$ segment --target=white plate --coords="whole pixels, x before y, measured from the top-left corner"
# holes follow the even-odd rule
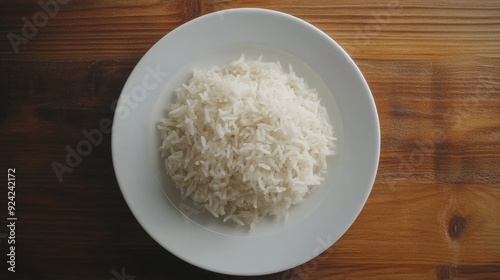
[[[207,270],[234,275],[257,275],[277,272],[297,266],[320,254],[341,237],[354,221],[368,198],[377,171],[380,143],[379,123],[375,105],[367,84],[359,70],[345,51],[326,34],[303,20],[280,12],[260,9],[232,9],[206,15],[189,22],[172,31],[153,46],[140,61],[128,79],[122,92],[115,112],[112,137],[112,152],[115,171],[122,193],[131,210],[144,229],[162,246],[183,260]],[[173,98],[173,91],[189,78],[194,68],[206,68],[227,63],[239,57],[243,52],[247,58],[256,58],[262,54],[265,61],[279,61],[284,65],[292,64],[297,75],[304,77],[307,83],[318,90],[322,103],[327,109],[337,137],[337,155],[329,159],[326,180],[302,204],[291,207],[287,220],[266,219],[250,230],[220,221],[205,213],[199,213],[186,201],[181,200],[178,192],[166,175],[158,152],[159,136],[156,126],[164,111]]]

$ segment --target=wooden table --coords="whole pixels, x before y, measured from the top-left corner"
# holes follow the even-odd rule
[[[241,279],[201,270],[176,258],[152,240],[133,217],[121,194],[113,171],[110,148],[110,133],[104,133],[102,141],[92,146],[91,151],[59,178],[54,173],[54,162],[64,163],[69,150],[75,149],[85,137],[81,131],[98,128],[100,120],[112,118],[112,107],[132,69],[144,53],[160,38],[181,24],[206,13],[236,7],[260,7],[278,10],[303,18],[325,31],[350,53],[369,83],[378,108],[382,135],[380,166],[372,193],[362,213],[345,235],[328,250],[310,262],[291,270],[254,279],[500,279],[500,1],[447,0],[443,1],[419,0],[410,1],[386,0],[369,1],[353,0],[270,1],[256,0],[227,1],[219,0],[58,1],[44,9],[34,1],[2,1],[0,14],[0,162],[4,184],[0,197],[0,220],[7,221],[7,168],[16,168],[16,274],[7,271],[6,260],[9,248],[6,226],[0,226],[0,279]]]

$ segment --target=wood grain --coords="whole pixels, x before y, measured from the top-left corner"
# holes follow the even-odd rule
[[[306,264],[284,272],[250,279],[500,279],[500,2],[495,0],[474,1],[458,0],[431,1],[293,0],[274,1],[254,0],[206,0],[72,1],[59,7],[58,12],[25,43],[20,43],[17,55],[8,37],[11,32],[22,36],[23,16],[31,20],[41,10],[36,1],[10,1],[3,1],[0,10],[0,136],[0,164],[3,171],[12,166],[17,169],[18,239],[16,275],[7,273],[5,265],[0,266],[0,279],[113,279],[123,269],[137,279],[244,279],[205,271],[179,260],[153,241],[134,219],[120,193],[112,167],[109,134],[104,134],[103,139],[61,183],[50,165],[55,161],[64,162],[68,147],[75,148],[84,137],[81,131],[96,129],[102,119],[112,119],[113,105],[134,65],[154,43],[177,26],[201,15],[220,10],[239,7],[260,7],[283,11],[302,18],[322,29],[339,43],[355,60],[369,84],[376,102],[381,125],[382,147],[378,176],[367,204],[354,224],[341,239],[321,255]],[[0,262],[6,263],[7,243],[0,230]],[[7,189],[0,193],[0,205],[6,205]],[[1,210],[0,218],[5,220],[6,211]]]

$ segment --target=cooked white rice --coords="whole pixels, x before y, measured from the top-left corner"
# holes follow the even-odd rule
[[[184,198],[189,197],[196,206],[207,210],[215,216],[244,225],[253,225],[266,216],[285,214],[290,206],[299,202],[324,180],[322,176],[327,167],[326,157],[334,154],[333,128],[329,123],[325,108],[321,104],[315,89],[309,89],[303,79],[296,76],[291,66],[288,74],[283,70],[279,62],[245,61],[243,54],[240,59],[222,67],[214,67],[207,71],[194,70],[193,76],[188,83],[176,90],[177,97],[159,126],[162,142],[160,149],[161,155],[165,160],[165,168]]]

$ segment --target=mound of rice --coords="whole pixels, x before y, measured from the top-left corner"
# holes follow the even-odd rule
[[[188,84],[176,90],[176,101],[168,109],[165,117],[159,124],[162,142],[160,149],[167,171],[184,198],[189,197],[197,207],[207,210],[216,217],[223,217],[224,222],[229,220],[239,224],[252,226],[267,215],[284,215],[290,206],[299,202],[324,180],[322,176],[327,167],[326,157],[334,154],[334,144],[333,129],[329,122],[325,108],[321,105],[315,90],[308,87],[302,78],[296,76],[291,66],[288,74],[283,70],[279,62],[245,61],[243,54],[240,59],[222,67],[214,67],[207,71],[195,70]]]

